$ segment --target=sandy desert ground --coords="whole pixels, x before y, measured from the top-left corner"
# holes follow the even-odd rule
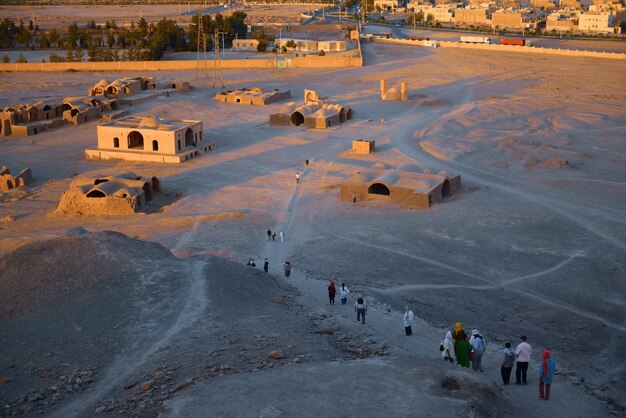
[[[268,116],[281,106],[249,107],[214,102],[210,81],[189,73],[164,73],[157,76],[188,79],[195,88],[188,94],[165,97],[132,108],[133,113],[203,120],[205,136],[217,149],[181,165],[85,161],[83,150],[96,144],[96,122],[29,137],[0,139],[0,164],[17,171],[30,166],[36,183],[0,196],[0,236],[0,379],[0,415],[89,416],[99,414],[130,416],[424,416],[599,417],[624,414],[626,403],[625,337],[626,189],[626,76],[622,62],[368,44],[364,48],[365,67],[352,69],[232,71],[224,74],[227,87],[289,88],[298,101],[307,87],[354,109],[356,118],[329,131],[268,126]],[[53,215],[60,196],[76,173],[113,174],[129,170],[144,176],[157,175],[174,201],[129,218],[67,218]],[[462,174],[463,191],[426,210],[408,210],[385,201],[347,202],[338,200],[337,184],[359,169],[381,162],[396,168],[407,164]],[[65,73],[56,75],[3,74],[0,92],[2,106],[47,97],[84,94],[99,78],[115,79],[122,74]],[[457,321],[481,331],[488,341],[484,374],[442,362],[438,348],[442,335]],[[524,333],[534,348],[528,386],[502,386],[499,372],[502,345],[508,340],[515,345]],[[558,369],[549,403],[538,399],[537,386],[540,352],[549,345]],[[408,81],[410,101],[385,104],[378,99],[378,80]],[[347,306],[329,306],[325,288],[332,276],[353,290]],[[377,153],[359,158],[346,152],[355,138],[376,139]],[[370,305],[366,325],[356,324],[352,306],[357,294],[364,294]],[[402,311],[409,304],[417,315],[413,337],[404,336]],[[248,257],[270,260],[270,275],[244,265]],[[286,242],[267,242],[265,230],[285,231]],[[280,267],[288,259],[294,267],[290,278],[285,278]],[[297,169],[303,174],[299,185],[293,180]]]

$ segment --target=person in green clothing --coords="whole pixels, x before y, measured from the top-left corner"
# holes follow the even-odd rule
[[[460,335],[460,340],[457,345],[457,360],[459,364],[463,367],[470,368],[470,361],[469,357],[471,350],[471,346],[467,339],[466,335],[464,333]]]

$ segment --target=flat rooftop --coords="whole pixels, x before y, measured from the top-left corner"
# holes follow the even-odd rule
[[[118,128],[123,128],[150,129],[164,131],[174,131],[200,123],[200,121],[192,120],[176,120],[164,119],[157,116],[131,116],[110,122],[100,126],[111,128],[117,127]]]

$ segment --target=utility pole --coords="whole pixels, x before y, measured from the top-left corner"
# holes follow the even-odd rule
[[[207,48],[206,47],[207,40],[206,35],[204,31],[204,24],[202,12],[202,9],[200,8],[197,15],[197,57],[196,74],[196,78],[200,78],[204,72],[204,77],[208,78]]]
[[[224,88],[225,86],[222,75],[222,61],[220,53],[220,41],[219,37],[220,33],[216,28],[214,35],[214,68],[212,86],[214,89],[218,85]]]

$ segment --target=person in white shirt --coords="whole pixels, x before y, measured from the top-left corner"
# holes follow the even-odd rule
[[[357,321],[358,323],[361,319],[363,326],[365,322],[365,314],[367,310],[367,304],[363,297],[361,295],[357,300],[355,304],[355,310],[357,314]]]
[[[347,299],[350,292],[350,291],[345,285],[343,282],[339,291],[340,299],[342,305],[344,305],[347,303]]]
[[[412,335],[412,329],[411,327],[414,319],[414,315],[412,311],[410,310],[408,306],[406,306],[405,309],[404,318],[403,318],[405,330],[406,335],[408,336]]]
[[[442,357],[446,362],[446,360],[453,364],[454,360],[454,353],[455,353],[453,340],[451,331],[447,331],[444,339],[441,344],[442,348],[443,348],[442,353]]]
[[[517,362],[516,371],[516,384],[519,385],[523,383],[525,386],[527,383],[527,373],[531,352],[532,354],[532,349],[531,345],[527,343],[527,336],[521,336],[522,341],[515,350],[515,354]]]

